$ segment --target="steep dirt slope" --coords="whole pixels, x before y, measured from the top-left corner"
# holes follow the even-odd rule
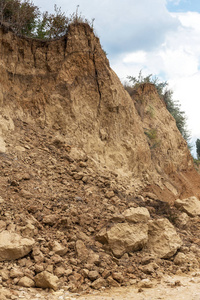
[[[0,32],[0,226],[0,282],[5,287],[14,288],[35,286],[40,287],[58,288],[64,286],[73,291],[130,284],[133,281],[150,278],[160,278],[164,272],[186,272],[199,266],[199,256],[200,234],[198,204],[196,214],[192,217],[173,206],[173,200],[199,194],[199,175],[195,170],[186,144],[175,126],[175,122],[158,96],[153,85],[142,85],[131,98],[124,89],[116,75],[109,67],[109,63],[100,45],[91,28],[86,24],[75,24],[70,26],[67,36],[55,41],[41,41],[18,37],[2,25]],[[23,251],[26,245],[19,249],[14,233],[34,243],[28,253]],[[158,233],[161,244],[153,243],[166,250],[164,254],[154,255],[152,242]],[[16,247],[10,252],[10,244],[2,237],[6,236],[14,239],[11,246]],[[20,243],[27,243],[23,238]]]
[[[17,37],[11,32],[2,27],[0,36],[1,40],[0,46],[1,60],[1,108],[6,117],[19,118],[25,121],[39,124],[41,128],[50,127],[62,134],[66,142],[76,145],[82,149],[101,167],[105,165],[111,170],[126,178],[134,190],[140,189],[148,183],[157,182],[160,190],[164,189],[160,178],[164,176],[164,181],[168,180],[168,175],[173,173],[179,176],[176,172],[193,170],[192,159],[187,148],[186,144],[178,132],[173,119],[158,97],[154,88],[144,87],[144,91],[138,91],[141,95],[136,102],[137,105],[144,98],[141,110],[146,112],[139,112],[135,107],[132,99],[127,94],[114,72],[110,69],[108,61],[100,45],[99,40],[95,37],[91,28],[86,24],[70,25],[68,35],[57,41],[46,42]],[[149,145],[149,139],[144,132],[155,128],[158,136],[156,141]],[[178,181],[173,188],[167,189],[172,198],[182,193],[183,188],[178,186]],[[184,179],[177,179],[182,183]],[[157,116],[152,117],[152,113]],[[156,145],[157,149],[153,149]]]

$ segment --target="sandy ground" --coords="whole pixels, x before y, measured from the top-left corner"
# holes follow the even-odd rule
[[[114,288],[107,290],[105,289],[101,291],[94,291],[89,294],[85,295],[81,294],[73,294],[63,289],[55,292],[53,291],[48,292],[38,289],[29,289],[21,288],[17,291],[9,291],[9,296],[0,299],[13,299],[46,300],[84,300],[88,299],[95,300],[156,300],[160,299],[165,300],[200,300],[200,272],[196,272],[188,275],[184,275],[169,277],[171,276],[166,276],[162,279],[160,283],[156,282],[149,282],[154,286],[151,288],[139,288],[135,286],[124,287],[118,288]],[[6,290],[0,290],[1,294],[6,296]]]
[[[163,279],[161,283],[155,284],[153,288],[142,288],[140,289],[132,287],[122,288],[118,288],[96,294],[86,296],[77,298],[82,300],[86,299],[103,300],[131,300],[135,299],[140,300],[154,300],[158,299],[167,300],[200,300],[200,273],[194,273],[189,276],[180,276],[168,277],[168,276]]]

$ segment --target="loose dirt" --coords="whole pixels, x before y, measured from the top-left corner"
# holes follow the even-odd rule
[[[5,289],[0,290],[2,299],[23,299],[38,300],[42,299],[47,300],[84,300],[88,299],[97,300],[131,300],[135,299],[140,300],[156,300],[160,299],[165,300],[171,299],[172,300],[200,300],[200,272],[193,272],[193,273],[186,275],[165,276],[160,282],[151,282],[154,286],[151,288],[138,288],[138,286],[134,285],[128,287],[124,287],[107,289],[103,289],[100,291],[92,291],[85,295],[77,293],[71,293],[62,289],[56,292],[52,291],[44,291],[40,289],[30,289],[21,288],[18,290],[11,290],[9,291]]]

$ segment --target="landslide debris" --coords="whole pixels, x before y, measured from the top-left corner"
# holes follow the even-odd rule
[[[186,224],[183,224],[182,216],[183,212],[173,207],[143,195],[126,195],[126,187],[120,179],[106,168],[101,173],[94,163],[82,150],[62,142],[56,136],[56,144],[53,131],[18,121],[15,125],[15,135],[8,133],[6,141],[10,152],[0,154],[1,159],[0,172],[1,176],[0,185],[1,200],[0,213],[0,235],[20,236],[22,240],[33,241],[31,248],[20,257],[16,257],[18,241],[12,240],[12,257],[4,257],[0,263],[0,279],[3,287],[15,289],[19,287],[40,287],[58,289],[64,287],[71,291],[84,291],[106,287],[125,285],[147,278],[160,278],[165,273],[187,272],[199,266],[199,230],[198,217],[188,217]],[[4,238],[4,251],[8,250],[10,246]],[[159,205],[163,213],[158,214],[154,206]],[[161,248],[162,254],[156,250]]]

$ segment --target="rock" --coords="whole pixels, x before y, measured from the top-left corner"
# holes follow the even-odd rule
[[[105,244],[107,241],[107,231],[105,227],[103,228],[98,232],[96,236],[96,240],[103,244]]]
[[[105,197],[109,199],[115,196],[115,193],[112,191],[107,191],[105,195]]]
[[[107,278],[107,281],[109,285],[109,286],[114,287],[120,287],[120,284],[110,276]]]
[[[113,272],[112,275],[113,279],[120,283],[122,283],[124,280],[124,275],[123,277],[122,273],[118,272]]]
[[[191,217],[199,216],[200,214],[200,202],[198,198],[194,196],[182,200],[178,199],[175,202],[175,206],[182,211],[185,212]]]
[[[23,273],[20,269],[14,268],[10,270],[10,275],[9,273],[10,278],[16,278],[24,276],[23,275]]]
[[[98,278],[98,279],[94,281],[91,285],[92,288],[95,289],[99,289],[106,286],[107,285],[105,279],[101,278]]]
[[[34,239],[23,238],[19,235],[15,233],[10,233],[9,231],[5,230],[0,233],[0,261],[11,260],[13,260],[21,258],[27,255],[32,249],[35,242]]]
[[[83,241],[79,240],[76,243],[76,250],[78,258],[82,261],[86,260],[87,259],[89,254],[88,250],[85,245]]]
[[[47,225],[53,226],[58,220],[59,219],[58,215],[52,214],[54,215],[47,215],[43,217],[43,223]]]
[[[37,263],[34,267],[36,273],[40,273],[40,272],[44,271],[44,266],[43,265],[38,263],[38,265]]]
[[[35,227],[31,222],[27,222],[29,223],[21,229],[21,234],[25,237],[33,237],[35,233],[36,228]]]
[[[178,234],[177,233],[174,227],[169,221],[168,219],[162,219],[154,220],[149,222],[149,236],[147,246],[147,251],[151,252],[154,255],[160,258],[169,258],[173,256],[181,246],[182,245],[182,241]]]
[[[9,271],[4,269],[0,270],[0,275],[3,281],[7,281],[9,278]]]
[[[181,266],[188,266],[192,267],[199,268],[199,263],[194,253],[190,253],[186,254],[180,252],[178,253],[177,254],[174,259],[174,264]],[[199,257],[199,256],[200,255],[196,256]]]
[[[117,223],[124,222],[125,220],[125,219],[124,215],[120,214],[113,214],[110,220]]]
[[[99,256],[96,252],[95,254],[92,250],[89,252],[89,255],[87,261],[90,265],[91,264],[99,265],[100,261],[101,261]]]
[[[92,281],[93,281],[99,278],[100,275],[99,274],[97,271],[90,271],[88,274],[88,278]]]
[[[35,286],[35,282],[30,278],[26,276],[23,277],[18,281],[18,285],[24,287],[33,287]]]
[[[55,240],[53,247],[52,246],[52,251],[56,252],[54,253],[61,256],[62,256],[66,254],[68,250],[68,248],[62,245],[56,241]]]
[[[88,277],[89,271],[88,269],[83,269],[82,268],[81,273],[83,277]]]
[[[65,273],[65,268],[63,267],[58,267],[54,270],[54,274],[58,277],[60,277],[64,275]]]
[[[134,223],[142,222],[146,223],[150,219],[150,215],[148,209],[147,209],[143,207],[138,207],[136,208],[132,207],[128,209],[123,213],[123,214],[127,222]]]
[[[58,277],[46,271],[43,271],[35,276],[35,279],[34,277],[36,287],[47,288],[51,288],[55,290],[57,290],[58,286]]]
[[[66,269],[65,272],[65,276],[69,276],[73,274],[73,271],[70,267],[69,269]]]
[[[179,252],[179,254],[178,252],[174,259],[174,264],[179,265],[184,265],[186,262],[186,255],[183,253]]]
[[[158,268],[158,265],[154,263],[149,263],[151,264],[148,264],[142,267],[141,269],[143,272],[144,273],[149,275],[154,273],[156,271],[154,270]]]
[[[5,230],[7,225],[5,224],[7,223],[2,220],[0,220],[0,232]]]
[[[187,225],[188,222],[190,218],[184,211],[183,213],[182,213],[178,216],[176,221],[176,225],[180,226],[184,226]]]
[[[139,288],[152,288],[154,286],[153,282],[149,279],[144,279],[140,281],[138,285]]]
[[[123,254],[136,251],[142,249],[147,242],[148,238],[148,225],[146,224],[141,223],[131,224],[124,223],[115,224],[112,228],[107,231],[107,239],[109,246],[113,253],[116,257],[120,258]]]

